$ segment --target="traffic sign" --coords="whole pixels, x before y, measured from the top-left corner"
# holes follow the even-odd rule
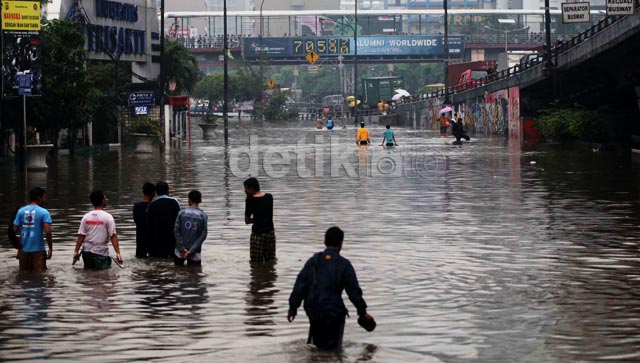
[[[275,85],[275,83],[273,79],[270,79],[267,83],[267,87],[270,89],[274,89]]]
[[[152,92],[133,92],[129,94],[128,101],[128,105],[132,106],[137,105],[154,105],[155,103],[154,93]]]
[[[21,95],[31,95],[32,93],[32,78],[31,74],[19,74],[16,76],[18,79],[18,85],[19,83],[18,94]]]
[[[305,59],[311,64],[315,64],[319,58],[320,56],[314,51],[310,51],[306,53]]]

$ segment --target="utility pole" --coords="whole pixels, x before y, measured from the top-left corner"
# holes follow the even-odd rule
[[[353,110],[354,114],[354,123],[357,128],[358,122],[358,78],[358,74],[357,70],[358,64],[358,43],[357,39],[358,27],[358,0],[355,0],[355,12],[354,35],[354,79],[354,106]]]
[[[451,104],[451,100],[449,98],[448,70],[449,56],[448,31],[448,4],[447,0],[443,0],[444,14],[444,73],[445,95],[444,104],[446,105]]]
[[[545,68],[549,69],[553,68],[553,63],[551,57],[551,29],[550,6],[550,0],[545,0],[545,39],[547,51],[546,57]]]
[[[161,134],[164,135],[166,129],[165,122],[164,108],[165,102],[164,84],[165,80],[165,58],[164,53],[165,49],[164,18],[164,0],[161,0],[160,7],[161,14],[160,25],[160,91],[160,121],[159,123],[162,128]],[[168,141],[170,146],[170,140],[164,140],[166,146]]]
[[[228,82],[229,84],[228,75],[228,54],[229,50],[228,45],[227,22],[227,0],[224,0],[223,7],[223,27],[224,37],[223,41],[224,43],[223,47],[224,57],[224,67],[223,74],[224,72],[223,91],[223,109],[224,131],[224,139],[225,145],[228,145]]]

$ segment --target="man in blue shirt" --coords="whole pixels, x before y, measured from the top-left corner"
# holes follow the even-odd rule
[[[362,296],[362,291],[359,286],[355,271],[349,260],[340,255],[344,234],[339,227],[331,227],[326,231],[325,238],[326,249],[322,252],[317,253],[308,260],[298,276],[289,299],[288,321],[292,322],[297,314],[297,310],[304,299],[304,309],[309,319],[310,327],[308,343],[313,343],[318,349],[327,350],[336,350],[341,348],[344,329],[345,317],[348,313],[341,296],[343,290],[346,290],[348,297],[357,309],[357,314],[363,319],[370,320],[374,319],[366,312],[367,305]]]
[[[188,193],[188,200],[189,206],[178,213],[174,227],[174,233],[176,241],[174,256],[174,262],[176,266],[183,266],[186,259],[188,266],[201,266],[201,247],[207,236],[208,230],[207,224],[208,220],[207,214],[198,207],[202,199],[201,193],[195,189]]]
[[[386,125],[386,129],[383,134],[383,143],[380,145],[390,147],[397,146],[397,144],[394,133],[391,129],[390,131],[390,125]]]
[[[43,271],[46,269],[46,259],[50,259],[52,255],[52,246],[53,242],[52,238],[51,227],[52,220],[50,214],[47,209],[41,208],[46,200],[46,192],[43,188],[37,187],[30,190],[30,203],[18,211],[13,222],[13,228],[15,232],[20,232],[19,239],[19,243],[21,247],[18,254],[20,270]],[[48,246],[48,250],[46,253],[43,237],[43,230],[46,236]]]

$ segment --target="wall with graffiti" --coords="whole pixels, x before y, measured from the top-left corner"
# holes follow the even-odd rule
[[[495,92],[489,93],[477,98],[468,100],[461,104],[454,106],[454,110],[464,121],[468,132],[478,135],[507,135],[513,138],[521,139],[520,104],[520,90],[517,86]],[[442,99],[428,99],[426,103],[428,123],[432,129],[436,129],[440,126],[437,120],[439,116],[438,112],[442,109]]]

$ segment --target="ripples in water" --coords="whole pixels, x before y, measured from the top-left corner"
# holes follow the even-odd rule
[[[43,185],[48,189],[48,207],[54,220],[55,253],[45,274],[18,273],[15,252],[4,245],[0,250],[0,318],[0,353],[3,360],[40,360],[122,362],[144,360],[167,361],[205,360],[251,362],[550,362],[640,361],[640,275],[638,250],[639,186],[638,163],[629,157],[605,153],[585,153],[541,147],[524,151],[516,144],[499,139],[475,139],[461,147],[451,146],[449,140],[420,131],[398,130],[396,135],[402,147],[391,152],[413,152],[427,160],[445,160],[437,166],[426,164],[430,173],[416,177],[357,172],[355,176],[342,171],[332,176],[327,158],[322,163],[324,175],[300,178],[293,170],[278,179],[260,175],[263,189],[274,194],[278,260],[275,264],[253,265],[248,262],[249,227],[244,224],[243,175],[234,175],[225,165],[230,151],[245,147],[251,134],[259,134],[261,155],[324,135],[319,147],[326,157],[331,139],[350,152],[346,159],[355,163],[381,156],[374,145],[363,151],[353,145],[353,130],[336,130],[330,138],[323,132],[296,126],[264,128],[232,128],[230,150],[215,143],[195,142],[192,150],[171,151],[158,158],[126,151],[57,156],[47,172],[28,173],[27,186]],[[372,314],[380,324],[374,333],[365,333],[352,318],[347,321],[344,352],[337,354],[320,353],[305,344],[308,325],[302,313],[294,323],[286,322],[287,300],[298,271],[309,256],[321,248],[324,230],[337,223],[347,234],[343,254],[353,262]],[[200,188],[209,218],[209,236],[203,247],[204,266],[200,269],[175,268],[166,261],[134,259],[135,237],[131,209],[145,180],[165,180],[184,206],[188,190]],[[96,187],[105,190],[111,202],[107,209],[116,219],[126,268],[87,272],[70,264],[80,217],[90,208],[87,194]],[[9,165],[1,164],[0,215],[4,222],[25,197],[25,179]],[[377,138],[383,129],[372,127],[371,134]],[[304,160],[315,168],[314,156]]]

